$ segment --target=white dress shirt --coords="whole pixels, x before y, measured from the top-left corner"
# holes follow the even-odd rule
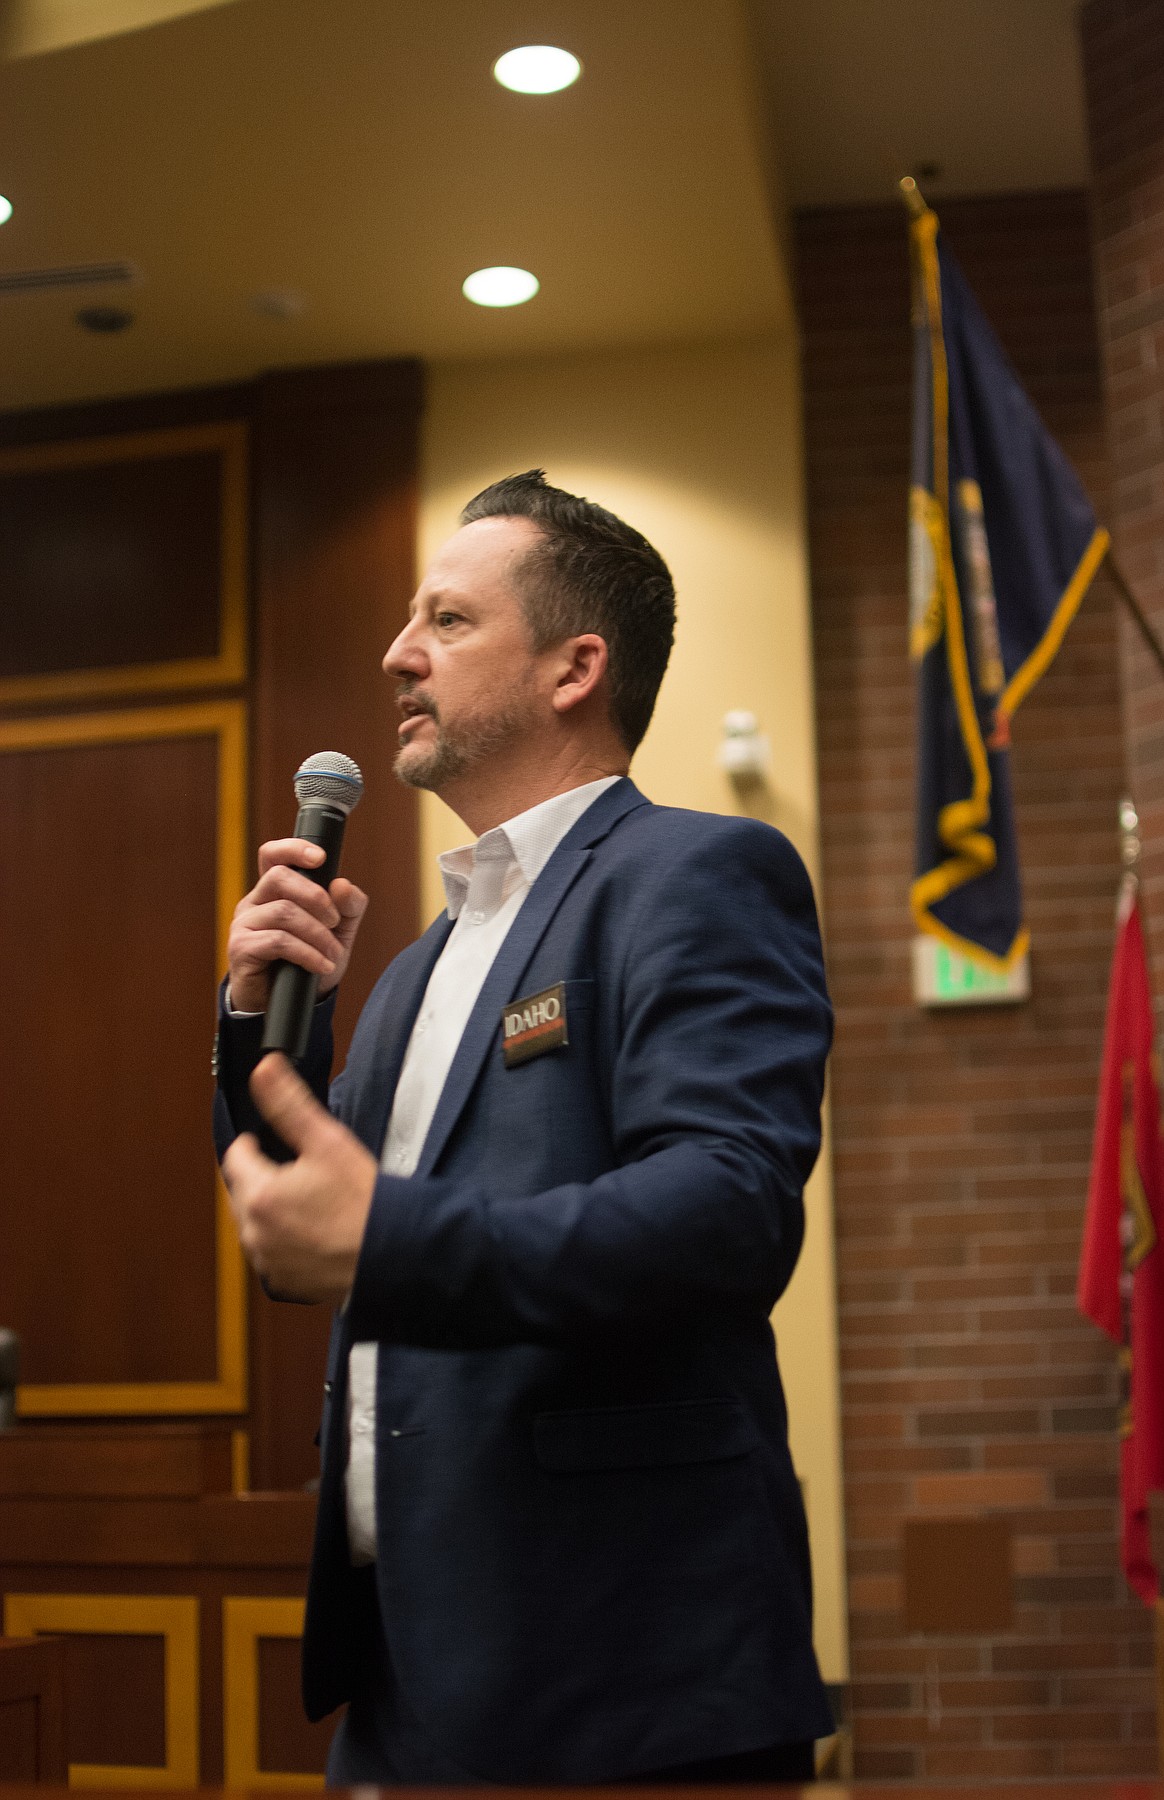
[[[386,1174],[407,1178],[415,1170],[450,1067],[474,1005],[495,958],[533,884],[562,838],[595,800],[620,777],[610,776],[578,787],[538,805],[484,834],[476,843],[440,855],[439,863],[453,929],[432,971],[402,1062],[380,1164]],[[347,1526],[353,1563],[366,1565],[375,1559],[375,1422],[378,1349],[374,1342],[354,1344],[349,1359],[349,1450],[346,1480]]]

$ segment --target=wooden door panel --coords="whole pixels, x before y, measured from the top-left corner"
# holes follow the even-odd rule
[[[241,1406],[243,1285],[237,1247],[224,1212],[207,1128],[215,982],[229,911],[242,885],[242,707],[226,703],[0,723],[0,811],[11,853],[0,860],[0,935],[19,948],[8,987],[9,1030],[0,1036],[0,1129],[6,1149],[1,1203],[9,1226],[0,1278],[0,1313],[24,1340],[21,1410],[188,1411]]]
[[[246,497],[246,430],[242,422],[200,425],[0,449],[0,703],[29,703],[241,681],[245,675]]]

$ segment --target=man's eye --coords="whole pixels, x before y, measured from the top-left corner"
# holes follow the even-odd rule
[[[460,622],[461,616],[453,612],[442,610],[435,615],[435,623],[442,629]]]

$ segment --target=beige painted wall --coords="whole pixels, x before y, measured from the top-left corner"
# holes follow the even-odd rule
[[[649,733],[635,760],[633,775],[650,799],[718,812],[750,811],[785,830],[815,875],[818,861],[812,675],[804,537],[797,358],[792,340],[502,363],[438,366],[431,370],[423,452],[421,560],[453,530],[463,501],[500,475],[540,465],[553,483],[597,499],[643,531],[666,557],[677,583],[679,620],[675,652]],[[809,1186],[807,1248],[775,1318],[790,1408],[793,1455],[806,1491],[813,1545],[818,1649],[827,1680],[847,1677],[831,1189],[826,1155]],[[755,711],[771,743],[773,772],[768,787],[742,803],[715,762],[722,715],[734,707]],[[465,840],[465,829],[435,798],[422,797],[422,911],[428,920],[443,904],[434,858],[438,851]]]

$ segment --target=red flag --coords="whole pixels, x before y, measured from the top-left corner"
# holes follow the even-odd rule
[[[1129,1583],[1147,1604],[1155,1603],[1160,1589],[1149,1536],[1148,1493],[1164,1487],[1164,1208],[1164,1144],[1161,1136],[1160,1073],[1144,939],[1135,889],[1130,882],[1121,903],[1110,984],[1094,1146],[1077,1293],[1079,1309],[1121,1346],[1122,1403],[1121,1415],[1122,1563]]]

